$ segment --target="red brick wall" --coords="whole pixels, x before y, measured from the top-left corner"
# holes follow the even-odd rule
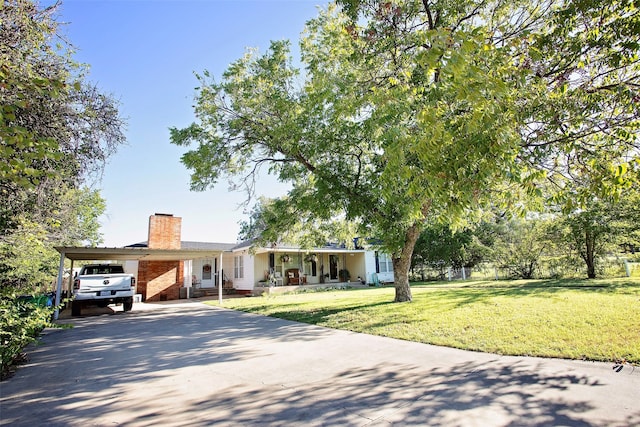
[[[151,249],[181,249],[181,218],[166,214],[156,214],[149,217],[148,247]]]
[[[184,272],[183,267],[184,263],[180,261],[140,261],[138,267],[138,280],[137,285],[138,293],[142,294],[143,301],[159,301],[179,299],[179,290],[183,285]]]
[[[143,301],[158,301],[179,299],[179,289],[183,286],[184,274],[183,267],[184,263],[180,261],[139,261],[137,289],[142,296]],[[148,248],[153,249],[181,249],[181,218],[168,214],[156,214],[149,217]]]

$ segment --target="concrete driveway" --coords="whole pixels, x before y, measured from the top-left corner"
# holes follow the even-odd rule
[[[612,364],[501,356],[450,349],[330,329],[205,306],[199,302],[136,304],[130,313],[106,310],[68,321],[74,328],[47,330],[40,344],[30,349],[30,362],[1,384],[0,416],[2,426],[147,426],[156,425],[189,426],[219,425],[240,426],[268,425],[343,426],[419,425],[433,426],[640,426],[640,369]]]

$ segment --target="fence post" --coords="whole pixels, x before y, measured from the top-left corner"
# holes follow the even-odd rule
[[[499,280],[498,270],[496,266],[495,268],[494,266],[495,278],[496,281]]]
[[[452,271],[451,267],[448,267],[448,281],[451,281],[452,279]]]
[[[627,277],[631,277],[631,272],[630,267],[628,262],[625,258],[624,263],[626,275]]]

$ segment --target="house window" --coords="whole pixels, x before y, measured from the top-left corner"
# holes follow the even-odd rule
[[[389,255],[384,253],[378,253],[378,267],[377,272],[382,273],[389,272],[393,272],[393,264],[391,259]]]
[[[243,266],[243,256],[238,256],[234,257],[234,277],[235,279],[239,279],[244,277]]]

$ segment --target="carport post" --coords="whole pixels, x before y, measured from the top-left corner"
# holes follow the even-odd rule
[[[219,300],[219,304],[222,305],[222,295],[223,277],[223,273],[222,275],[223,270],[222,265],[223,267],[223,252],[220,252],[220,273],[218,278],[219,280],[218,288],[219,292],[218,291]]]
[[[187,294],[186,298],[189,299],[192,297],[193,281],[192,282],[193,270],[193,260],[190,259],[185,261],[185,285]]]
[[[54,320],[58,320],[59,314],[59,308],[61,297],[64,268],[65,252],[60,252],[60,261],[58,275],[57,280],[57,284],[55,302]]]
[[[73,290],[72,285],[74,281],[74,276],[73,272],[74,268],[74,261],[75,260],[71,259],[70,271],[69,278],[67,285],[67,297],[70,298]]]

